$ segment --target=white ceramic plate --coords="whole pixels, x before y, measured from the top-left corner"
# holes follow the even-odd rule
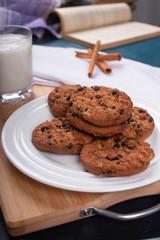
[[[50,112],[47,102],[47,95],[30,102],[20,108],[12,114],[5,124],[2,133],[2,146],[8,158],[12,163],[16,167],[25,174],[36,180],[51,186],[69,190],[85,192],[111,192],[132,189],[147,185],[156,181],[160,180],[160,107],[145,100],[138,98],[132,99],[134,105],[146,109],[153,117],[155,121],[155,128],[151,136],[146,141],[150,143],[155,152],[155,157],[151,162],[147,170],[139,174],[127,177],[110,177],[96,176],[85,171],[79,160],[79,155],[62,155],[44,152],[42,152],[36,149],[31,142],[31,136],[34,128],[41,123],[47,120],[51,120],[53,116]]]

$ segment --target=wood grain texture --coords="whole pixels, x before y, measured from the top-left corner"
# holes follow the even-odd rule
[[[149,185],[145,187],[137,188],[138,189],[109,193],[86,193],[64,190],[48,186],[32,179],[22,173],[11,164],[5,155],[1,145],[0,147],[0,162],[1,166],[0,171],[0,200],[1,208],[8,231],[10,235],[15,236],[23,235],[32,232],[62,224],[80,219],[79,213],[82,208],[93,206],[104,209],[119,202],[137,197],[151,195],[160,193],[160,181]],[[34,85],[32,97],[28,100],[23,101],[15,105],[3,104],[5,105],[0,105],[0,127],[1,131],[6,120],[14,111],[27,102],[44,95],[48,94],[53,89],[52,87],[38,86]]]

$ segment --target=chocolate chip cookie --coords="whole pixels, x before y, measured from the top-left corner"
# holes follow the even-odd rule
[[[76,114],[68,111],[66,117],[71,125],[83,131],[93,135],[95,136],[104,137],[109,137],[117,134],[123,132],[124,129],[128,126],[129,122],[129,120],[125,121],[120,124],[119,124],[112,126],[102,127],[93,125],[93,124],[88,122],[81,118]]]
[[[122,137],[112,137],[104,140],[95,141],[91,143],[84,146],[80,154],[80,158],[81,162],[86,170],[92,173],[97,175],[112,176],[128,176],[139,173],[145,170],[148,166],[150,162],[154,157],[154,152],[148,143],[134,139]]]
[[[81,86],[79,85],[63,85],[65,86],[55,87],[54,90],[49,94],[48,99],[48,104],[50,108],[51,111],[55,117],[65,117],[68,107],[70,100],[70,98],[73,93],[73,92],[77,92],[78,90]]]
[[[35,128],[32,133],[32,142],[36,148],[42,151],[46,151],[51,152],[62,154],[79,154],[83,146],[84,145],[91,142],[93,138],[93,137],[70,126],[66,118],[56,118],[50,121],[46,121]]]
[[[83,119],[93,124],[94,125],[102,127],[111,126],[115,125],[120,124],[125,121],[130,117],[132,109],[133,104],[129,96],[125,93],[119,90],[102,86],[94,86],[90,87],[81,87],[79,92],[73,94],[71,97],[69,105],[69,109],[72,113],[76,114]]]
[[[143,108],[135,107],[134,107],[132,111],[132,115],[130,121],[130,122],[126,128],[121,132],[121,135],[126,136],[124,137],[137,138],[143,140],[144,140],[150,136],[153,131],[155,125],[153,117],[145,110]]]

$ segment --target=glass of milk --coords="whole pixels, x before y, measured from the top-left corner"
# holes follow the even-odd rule
[[[32,34],[30,29],[22,26],[18,26],[10,25],[2,26],[1,24],[0,29],[0,103],[16,103],[23,99],[25,99],[31,96],[32,88]]]

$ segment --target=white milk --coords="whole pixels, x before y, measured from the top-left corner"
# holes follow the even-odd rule
[[[20,34],[7,34],[5,35],[0,35],[0,94],[10,93],[17,92],[17,91],[25,89],[31,86],[32,80],[32,39],[31,35],[30,37],[26,39],[26,37]]]

